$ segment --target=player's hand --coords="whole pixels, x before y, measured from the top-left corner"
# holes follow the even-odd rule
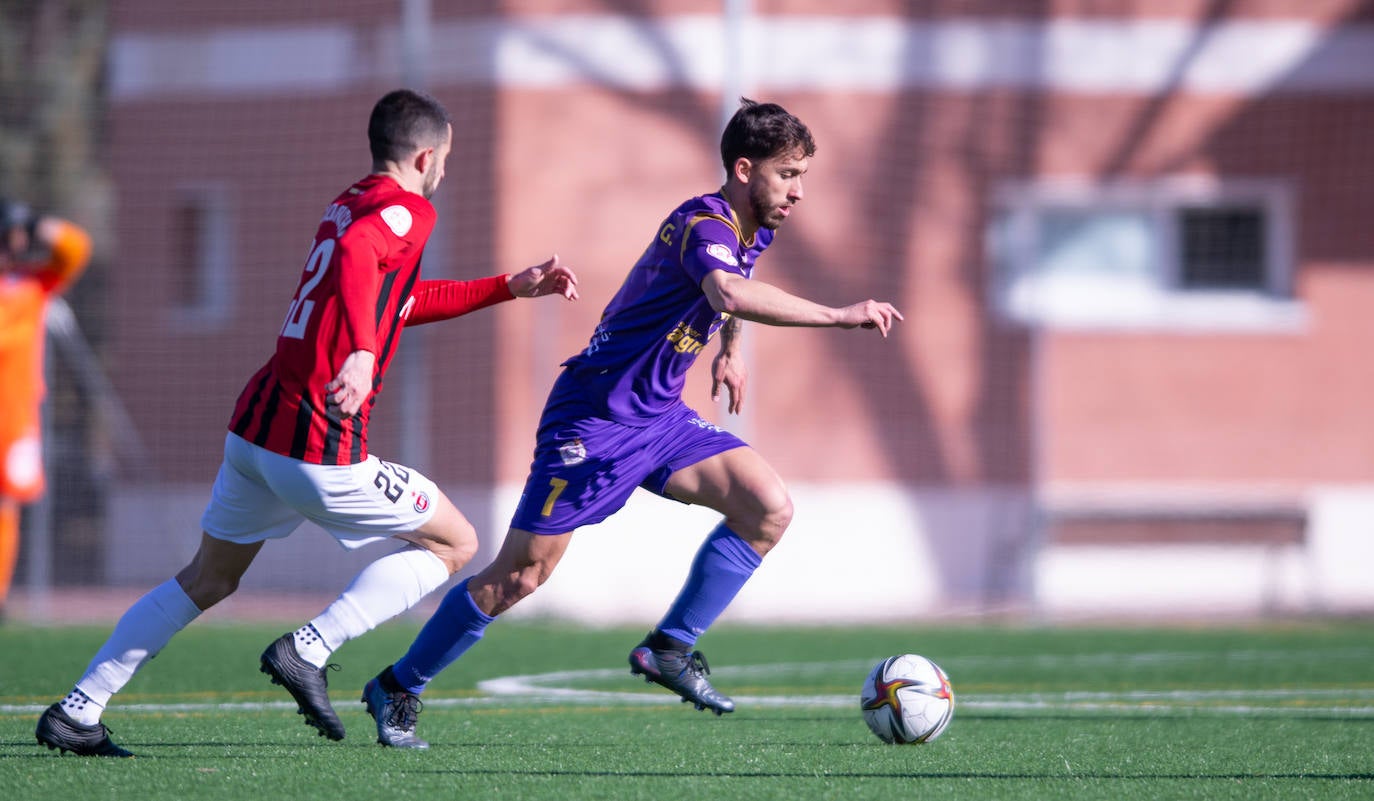
[[[740,413],[744,400],[747,381],[747,370],[742,359],[722,351],[714,359],[712,365],[712,400],[719,403],[721,387],[725,387],[728,393],[727,411],[732,414]]]
[[[341,417],[346,419],[356,415],[371,392],[376,355],[369,351],[360,350],[349,354],[336,377],[325,386],[327,405],[337,409]]]
[[[894,323],[905,319],[891,303],[874,301],[872,299],[843,308],[840,327],[847,328],[860,327],[870,329],[877,329],[886,338]]]
[[[553,294],[558,294],[570,301],[578,299],[577,278],[571,270],[561,264],[556,253],[550,260],[512,275],[508,278],[508,287],[515,297],[536,297]]]

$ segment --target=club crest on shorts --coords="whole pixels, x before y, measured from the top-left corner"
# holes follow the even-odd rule
[[[430,500],[427,493],[420,491],[412,492],[414,501],[413,502],[414,510],[418,513],[423,513],[428,510],[430,504]]]
[[[586,460],[587,456],[586,448],[580,438],[577,438],[560,446],[559,451],[560,458],[565,466],[574,466],[580,464]]]

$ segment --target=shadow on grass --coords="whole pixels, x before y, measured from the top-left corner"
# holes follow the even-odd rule
[[[188,741],[166,742],[130,742],[121,740],[117,744],[133,752],[135,758],[167,759],[222,760],[297,760],[314,752],[314,744],[301,745],[276,742],[203,742]],[[0,741],[0,761],[40,758],[56,759],[62,758],[100,762],[120,762],[123,758],[99,757],[83,757],[59,751],[31,741]],[[204,751],[176,753],[187,749],[212,749],[214,753],[208,754]]]
[[[421,774],[464,776],[515,776],[530,777],[639,778],[802,779],[808,778],[823,779],[847,778],[862,779],[885,779],[1030,780],[1059,779],[1082,780],[1220,780],[1224,781],[1259,780],[1370,781],[1374,781],[1374,773],[1323,774],[1282,772],[1266,773],[1151,773],[1129,774],[1098,772],[1052,773],[973,771],[926,772],[918,771],[830,771],[826,772],[780,771],[738,772],[723,771],[706,773],[695,770],[673,771],[633,771],[551,770],[529,769],[513,770],[476,769],[454,769],[406,771]]]

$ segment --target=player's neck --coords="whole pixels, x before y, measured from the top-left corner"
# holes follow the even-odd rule
[[[424,176],[412,170],[408,171],[395,164],[388,163],[383,165],[375,165],[371,175],[388,177],[392,179],[406,191],[423,196],[422,190]]]
[[[748,200],[748,189],[745,185],[727,182],[720,190],[721,195],[725,198],[731,209],[734,220],[739,229],[743,242],[750,243],[754,241],[755,235],[759,228],[758,223],[753,217]]]

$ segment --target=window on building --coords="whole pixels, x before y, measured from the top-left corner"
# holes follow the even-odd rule
[[[988,233],[994,305],[1004,318],[1023,323],[1056,327],[1272,330],[1301,326],[1304,318],[1301,305],[1293,297],[1292,223],[1288,190],[1280,183],[1220,183],[1175,181],[1109,185],[1057,182],[1005,186],[996,197]]]
[[[168,218],[172,226],[170,274],[173,323],[182,327],[205,329],[219,328],[228,320],[232,306],[232,272],[234,261],[231,208],[227,188],[217,183],[179,187],[174,196],[172,211]]]
[[[1177,212],[1180,231],[1180,286],[1186,289],[1235,289],[1269,293],[1264,242],[1265,211],[1255,206],[1213,208],[1199,207],[1183,207]]]

